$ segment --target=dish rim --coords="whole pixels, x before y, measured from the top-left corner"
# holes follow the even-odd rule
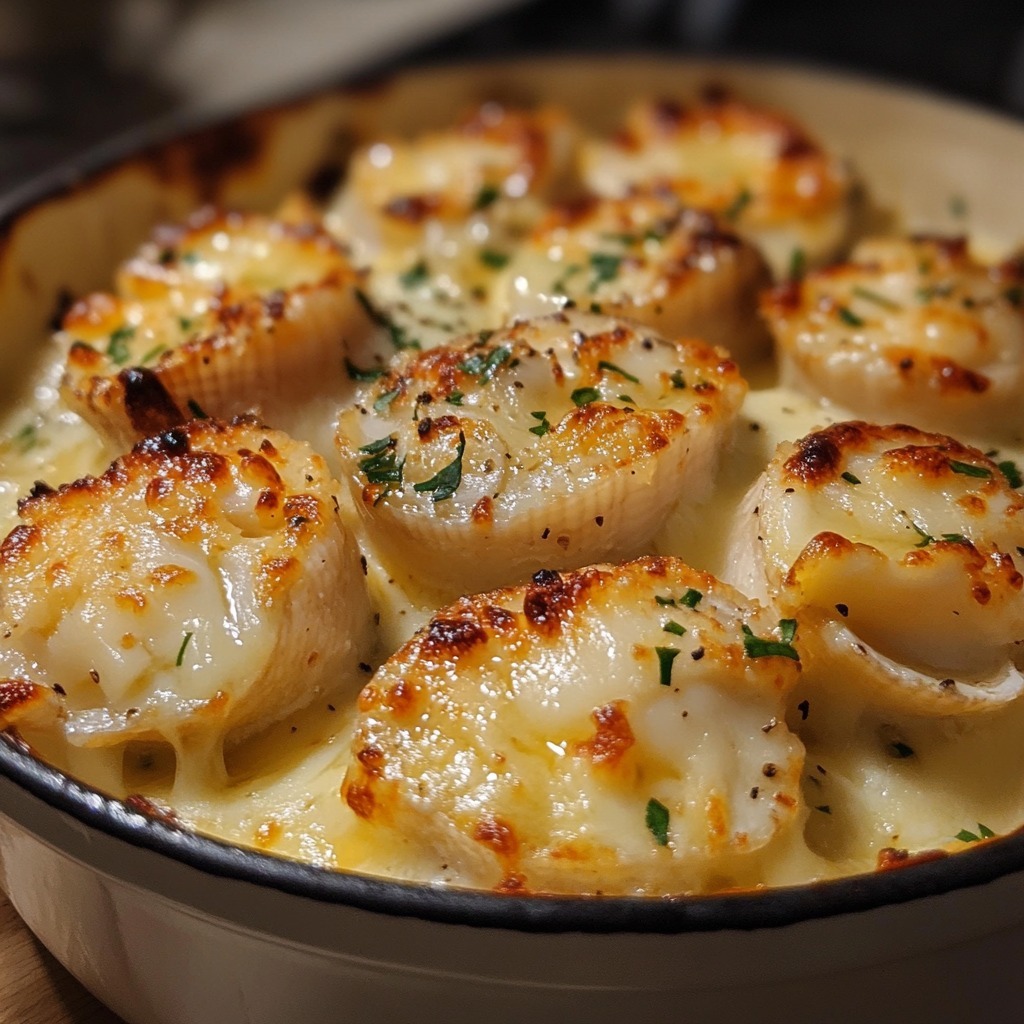
[[[903,866],[800,884],[710,894],[661,897],[513,894],[412,882],[326,868],[229,842],[152,817],[74,778],[38,757],[14,735],[0,732],[0,773],[48,807],[114,839],[166,857],[197,871],[328,904],[438,923],[530,933],[624,933],[671,934],[780,928],[806,921],[858,913],[983,885],[1024,869],[1024,826],[954,854],[914,855]],[[167,116],[116,135],[36,175],[0,196],[0,249],[23,217],[44,203],[88,186],[129,161],[254,118],[284,115],[329,94],[386,89],[395,77],[442,69],[470,74],[526,64],[555,64],[565,57],[546,54],[512,56],[501,61],[403,62],[399,57],[338,82],[300,90],[226,113]],[[941,104],[1024,130],[1024,119],[977,102],[897,79],[804,62],[737,55],[698,57],[663,52],[575,53],[571,58],[593,63],[643,57],[723,69],[761,67],[821,77]]]

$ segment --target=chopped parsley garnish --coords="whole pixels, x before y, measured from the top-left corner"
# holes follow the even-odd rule
[[[899,759],[904,759],[914,756],[915,752],[912,747],[901,741],[896,740],[889,744],[889,748],[893,756]]]
[[[387,411],[390,405],[401,392],[401,388],[396,388],[378,396],[373,404],[373,409],[375,413],[382,414]]]
[[[635,406],[637,404],[633,398],[629,395],[624,393],[617,396],[619,400],[627,404]]]
[[[763,638],[755,636],[748,625],[742,624],[744,652],[748,657],[753,658],[772,656],[780,656],[799,661],[799,654],[792,644],[796,634],[797,624],[795,619],[783,619],[779,621],[778,630],[780,639]]]
[[[995,832],[980,822],[977,825],[978,833],[971,832],[967,829],[962,829],[956,834],[954,838],[963,842],[977,842],[983,839],[992,838],[995,836]]]
[[[358,367],[346,358],[344,362],[347,375],[352,380],[362,382],[371,382],[377,380],[386,372],[383,368],[375,367],[366,369]]]
[[[383,311],[374,306],[368,296],[360,289],[355,289],[355,297],[366,314],[374,323],[388,331],[392,344],[397,350],[414,349],[420,349],[420,342],[410,337],[404,328],[397,324]]]
[[[865,325],[864,319],[855,314],[847,306],[839,305],[837,311],[839,318],[847,325],[855,327],[861,327]]]
[[[991,470],[986,467],[977,466],[973,464],[950,459],[948,463],[953,472],[970,477],[981,478],[991,478],[992,474]]]
[[[613,363],[602,359],[598,364],[599,370],[607,370],[612,372],[633,383],[640,383],[639,378],[630,373]]]
[[[852,485],[857,485],[861,484],[861,480],[852,473],[848,471],[844,471],[841,475],[841,478]]]
[[[547,418],[545,411],[534,411],[529,415],[539,421],[536,425],[529,428],[529,431],[539,437],[545,435],[550,429],[550,423]]]
[[[368,456],[359,462],[358,466],[371,484],[389,484],[402,482],[404,459],[397,461],[397,440],[389,435],[363,446],[358,450]]]
[[[34,424],[30,423],[22,427],[13,438],[14,443],[16,444],[20,453],[25,454],[39,444],[38,429]]]
[[[596,291],[601,284],[615,279],[619,272],[623,258],[622,256],[604,253],[592,253],[589,258],[590,267],[594,275],[588,287],[588,291],[592,293]]]
[[[998,467],[1012,488],[1019,488],[1024,485],[1024,481],[1019,468],[1013,460],[1006,460],[998,463]]]
[[[465,450],[465,437],[464,432],[460,431],[457,449],[454,460],[440,470],[429,480],[414,484],[413,488],[417,493],[430,492],[434,503],[450,498],[456,491],[461,483],[463,454]]]
[[[168,349],[167,345],[162,343],[155,346],[142,356],[141,363],[144,365],[149,363],[155,360]]]
[[[923,302],[927,302],[935,298],[945,298],[951,296],[954,286],[950,283],[941,283],[933,285],[921,287],[915,290],[917,297]]]
[[[940,539],[947,542],[965,544],[969,541],[964,535],[956,533],[946,533],[942,534],[937,538],[929,534],[908,516],[906,512],[900,513],[906,517],[910,525],[921,539],[914,546],[917,548],[923,548],[935,543]]]
[[[743,188],[724,212],[725,219],[729,221],[736,221],[745,209],[753,200],[753,195],[748,188]]]
[[[658,595],[655,595],[655,600],[658,605],[663,607],[668,606],[674,607],[677,606],[677,602],[675,598]]]
[[[208,419],[209,417],[196,400],[190,398],[187,402],[187,407],[195,419]]]
[[[593,387],[582,387],[573,390],[570,397],[574,404],[578,407],[582,407],[590,404],[600,399],[600,393],[598,389]]]
[[[581,264],[572,263],[566,266],[560,278],[552,283],[552,292],[564,294],[567,291],[566,284],[569,278],[581,272],[584,268]]]
[[[670,816],[668,808],[655,798],[651,798],[646,805],[645,816],[646,826],[658,844],[662,846],[667,846],[669,841],[668,834]]]
[[[670,376],[670,380],[671,384],[674,389],[685,389],[687,386],[681,370],[675,370]]]
[[[445,400],[447,403],[456,406],[461,406],[463,403],[464,393],[458,390],[455,390],[448,395]]]
[[[491,184],[485,184],[480,189],[474,201],[473,208],[474,211],[480,211],[485,209],[493,204],[500,197],[501,193],[497,187]]]
[[[482,249],[479,253],[480,262],[485,266],[491,269],[499,270],[505,267],[511,258],[509,254],[491,249]]]
[[[703,593],[693,588],[688,588],[684,595],[679,599],[679,603],[686,607],[693,609],[700,603],[703,597]]]
[[[679,636],[683,636],[687,633],[685,627],[673,620],[668,620],[662,627],[664,632]]]
[[[190,631],[185,633],[177,654],[176,661],[176,667],[182,667],[186,649],[192,639],[194,634]]]
[[[659,681],[662,686],[671,686],[672,666],[674,661],[680,653],[679,649],[666,647],[656,646],[655,651],[657,655],[659,664]]]
[[[466,373],[477,377],[477,383],[481,385],[488,383],[493,377],[499,366],[500,366],[511,358],[511,349],[506,346],[499,346],[486,355],[480,353],[476,353],[466,360],[458,364],[458,368]]]
[[[791,281],[797,281],[802,280],[806,272],[806,256],[805,252],[801,247],[793,248],[790,259],[788,276]]]
[[[402,287],[406,289],[412,289],[425,283],[429,278],[429,271],[425,259],[421,259],[399,276],[399,281]]]
[[[124,365],[131,358],[128,343],[135,335],[136,327],[129,325],[122,325],[111,333],[106,352],[107,356],[117,365]]]
[[[178,321],[180,330],[184,333],[187,333],[191,331],[194,325],[194,320],[190,318],[179,316]]]
[[[853,287],[852,294],[877,305],[889,311],[900,311],[903,307],[898,303],[884,295],[876,291],[858,285]]]

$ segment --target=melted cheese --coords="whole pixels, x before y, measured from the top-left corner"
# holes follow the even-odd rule
[[[857,415],[858,389],[815,386],[758,358],[759,327],[747,308],[759,261],[745,246],[737,251],[748,271],[719,276],[724,249],[705,268],[715,300],[714,339],[741,352],[749,389],[712,349],[671,338],[634,349],[656,329],[632,324],[591,359],[538,324],[505,325],[506,315],[594,303],[678,330],[689,314],[660,248],[693,243],[647,223],[666,203],[681,224],[704,222],[681,201],[710,204],[782,274],[797,247],[814,263],[831,253],[848,227],[849,179],[790,119],[715,95],[691,107],[641,103],[616,139],[587,139],[561,115],[482,109],[451,131],[411,140],[382,139],[361,151],[324,221],[343,244],[295,232],[312,214],[294,202],[277,222],[239,215],[219,228],[186,227],[171,240],[169,264],[157,239],[123,270],[111,298],[85,305],[70,321],[115,380],[123,347],[144,369],[155,344],[178,344],[184,318],[215,316],[208,279],[219,276],[263,304],[267,289],[316,290],[337,268],[361,338],[298,400],[289,396],[279,414],[347,479],[330,534],[291,549],[306,569],[288,595],[346,649],[344,685],[294,692],[292,665],[327,647],[291,633],[280,644],[257,628],[241,649],[193,610],[224,605],[227,584],[252,591],[252,566],[232,550],[293,543],[309,526],[263,530],[253,487],[220,495],[209,510],[212,549],[161,533],[112,499],[143,484],[134,470],[104,485],[136,561],[138,580],[63,506],[71,497],[31,499],[25,527],[48,506],[62,511],[43,532],[63,549],[5,587],[29,601],[38,642],[4,649],[5,714],[44,756],[115,795],[141,794],[194,829],[324,866],[420,880],[555,891],[674,892],[799,882],[873,868],[883,848],[957,848],[960,829],[1010,831],[1024,821],[1023,702],[1008,692],[978,715],[960,706],[936,714],[893,690],[829,671],[821,624],[807,605],[834,609],[844,577],[803,559],[804,604],[779,582],[824,526],[888,557],[894,587],[908,575],[906,530],[882,537],[836,482],[794,492],[792,518],[763,510],[777,570],[740,579],[746,598],[713,579],[736,573],[730,523],[778,449]],[[991,438],[994,417],[965,417],[953,458],[992,475],[941,474],[960,516],[952,524],[935,490],[907,474],[894,501],[937,543],[920,588],[961,586],[973,571],[961,533],[982,558],[1016,559],[1015,494],[992,470],[1024,464],[1021,451]],[[14,503],[40,478],[55,482],[103,472],[103,443],[58,396],[69,336],[63,334],[0,424],[0,488],[4,533],[19,522]],[[974,624],[931,651],[924,607],[907,633],[858,610],[855,623],[892,663],[952,671],[974,686],[1020,637],[1007,561],[988,608],[956,605]],[[666,458],[646,489],[607,489],[617,472],[595,473],[591,457],[604,444],[622,475],[642,470],[632,429],[646,416],[680,452],[710,426],[704,458]],[[252,693],[251,715],[213,714],[200,756],[179,737],[195,706],[237,686]],[[194,574],[194,602],[148,601],[142,613],[121,607],[132,591],[157,594],[154,572],[172,564]],[[591,587],[558,632],[546,634],[526,612],[543,594]],[[522,555],[554,487],[561,487],[555,554]],[[652,601],[652,560],[580,571],[578,562],[664,555],[675,607]],[[145,620],[153,658],[137,665],[117,646],[123,618]],[[419,734],[400,715],[402,680],[435,696]],[[1015,294],[985,270],[984,315],[1011,322]],[[551,207],[579,159],[582,182],[609,199]],[[441,622],[479,624],[481,643],[436,651]],[[851,456],[851,473],[884,491],[885,473],[873,448]],[[359,465],[382,452],[402,467],[402,493]],[[685,685],[662,687],[656,648],[677,648]],[[832,284],[861,320],[878,314],[840,273]],[[330,489],[320,461],[316,472],[286,479],[288,495]],[[616,546],[593,546],[596,517],[620,513]],[[793,647],[801,664],[778,654],[749,662],[748,640]],[[294,251],[252,277],[270,235]],[[449,604],[460,590],[514,582],[523,587]],[[615,321],[564,310],[584,337]],[[80,596],[61,605],[45,584],[75,577]],[[413,485],[453,479],[457,454],[463,471],[449,498]],[[340,576],[318,562],[322,544],[345,549]],[[588,268],[571,289],[546,278],[581,261]],[[485,497],[498,512],[485,530],[471,520]],[[666,183],[675,195],[647,200],[636,184]],[[702,403],[695,384],[720,373],[714,399]],[[604,488],[601,509],[586,506],[588,479]],[[562,555],[560,577],[526,578]],[[689,588],[707,595],[703,608],[677,603]],[[284,609],[252,604],[264,627]],[[146,709],[146,729],[129,728],[130,708]],[[99,686],[87,672],[108,646]],[[204,672],[175,678],[201,652]],[[85,626],[100,607],[110,630]],[[378,670],[359,707],[352,693]],[[17,538],[6,545],[11,566],[21,560]],[[181,260],[186,236],[202,258]],[[899,326],[879,314],[876,335]],[[917,285],[905,270],[898,298]],[[500,332],[452,344],[456,334]],[[678,369],[686,388],[664,386]],[[285,672],[265,671],[284,652]],[[341,448],[333,448],[341,405]]]

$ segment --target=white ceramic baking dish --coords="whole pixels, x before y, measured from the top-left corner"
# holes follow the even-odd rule
[[[131,1024],[247,1024],[300,1021],[567,1021],[898,1020],[969,1019],[1024,996],[1024,834],[1013,834],[961,854],[871,875],[783,890],[659,900],[519,897],[418,886],[324,871],[198,837],[109,800],[40,762],[8,736],[0,739],[0,884],[36,935],[88,988]],[[52,316],[67,296],[99,287],[155,221],[181,216],[204,200],[267,208],[289,188],[329,189],[354,141],[376,131],[407,131],[444,123],[463,106],[486,95],[525,101],[555,99],[596,128],[611,128],[625,97],[646,92],[685,93],[710,79],[797,114],[833,149],[854,157],[881,209],[901,210],[908,225],[962,231],[950,208],[951,196],[966,202],[971,232],[996,239],[1024,239],[1024,205],[1019,202],[1024,126],[957,104],[864,81],[776,67],[633,58],[563,60],[410,71],[395,78],[316,96],[163,142],[123,144],[34,185],[0,210],[0,401],[29,370]]]

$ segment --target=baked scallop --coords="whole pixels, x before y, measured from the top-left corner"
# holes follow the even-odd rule
[[[253,213],[228,212],[205,208],[182,225],[161,227],[117,273],[115,294],[96,293],[77,303],[65,316],[61,329],[69,350],[63,389],[65,400],[120,451],[143,437],[202,415],[226,418],[249,412],[276,426],[295,427],[302,404],[326,394],[335,404],[349,385],[344,372],[345,359],[366,361],[380,332],[360,300],[360,279],[339,244],[316,224],[284,222]]]
[[[590,140],[581,149],[581,174],[588,188],[604,196],[621,197],[640,187],[668,186],[685,205],[708,209],[726,218],[738,232],[761,248],[778,278],[786,277],[794,261],[813,266],[834,257],[850,232],[852,205],[852,181],[844,166],[815,140],[804,127],[786,114],[751,104],[719,88],[707,88],[694,102],[682,103],[666,99],[640,101],[631,107],[620,131],[610,139]]]
[[[805,813],[799,792],[804,748],[783,722],[784,701],[799,676],[799,655],[791,629],[728,587],[674,559],[649,557],[619,567],[597,566],[566,573],[542,570],[525,586],[464,598],[443,610],[380,668],[360,696],[350,764],[342,789],[343,798],[368,827],[385,835],[396,850],[415,850],[418,862],[433,863],[436,876],[476,887],[516,891],[606,894],[666,894],[748,884],[795,834]]]
[[[977,449],[944,436],[901,425],[881,426],[856,421],[838,423],[781,446],[740,511],[728,581],[799,620],[808,670],[862,694],[883,707],[921,715],[941,716],[991,710],[1018,698],[1024,688],[1018,645],[1024,637],[1024,579],[1017,566],[1024,552],[1024,499],[1011,485],[1003,468]]]
[[[358,690],[372,640],[372,616],[358,549],[339,519],[336,489],[322,458],[285,435],[242,419],[229,424],[200,420],[144,440],[101,475],[52,489],[41,486],[20,505],[21,522],[0,546],[0,680],[0,725],[37,712],[41,694],[71,745],[101,747],[133,740],[162,740],[177,749],[178,771],[208,781],[224,771],[219,752],[310,703],[318,694]]]
[[[607,314],[636,318],[664,335],[697,337],[727,349],[741,363],[767,353],[770,339],[757,311],[758,293],[770,283],[770,273],[758,251],[710,214],[682,206],[671,191],[651,191],[614,199],[591,197],[554,207],[517,251],[508,271],[509,313],[514,316],[537,315],[573,303],[584,309],[595,306]]]
[[[720,450],[726,445],[747,385],[723,352],[696,341],[668,340],[633,322],[570,310],[397,359],[339,418],[338,444],[346,478],[372,543],[396,575],[448,596],[522,581],[539,568],[566,569],[605,559],[617,561],[643,553],[668,512],[683,502],[693,506],[709,494]]]
[[[1024,385],[1024,262],[1016,258],[991,267],[974,260],[963,237],[874,238],[858,245],[848,261],[781,286],[766,295],[761,307],[774,335],[783,382],[864,417],[902,420],[921,427],[960,435],[1021,438],[1023,423],[1020,398]]]

